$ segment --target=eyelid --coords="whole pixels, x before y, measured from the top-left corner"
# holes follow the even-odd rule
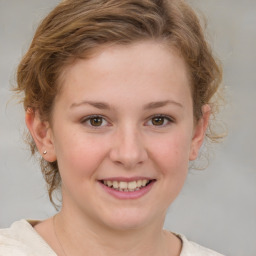
[[[108,124],[98,126],[94,126],[89,124],[86,125],[89,127],[95,129],[99,129],[103,127],[109,126],[110,124],[110,123],[107,119],[107,118],[102,115],[96,114],[92,114],[94,115],[90,115],[82,118],[80,122],[83,124],[84,124],[90,120],[90,119],[97,118],[101,118]]]
[[[174,118],[168,115],[164,114],[155,114],[146,119],[145,126],[151,126],[160,127],[158,128],[164,127],[170,125],[170,124],[175,122]],[[92,114],[94,115],[89,115],[85,117],[82,118],[80,122],[83,124],[87,122],[91,119],[96,118],[102,118],[106,123],[106,124],[98,126],[94,126],[89,124],[86,125],[89,127],[95,129],[99,129],[104,127],[111,126],[111,124],[105,116],[98,114]],[[157,118],[155,117],[160,117],[165,119],[169,122],[167,124],[159,125],[148,124],[153,118]]]
[[[168,115],[164,114],[156,114],[151,116],[147,119],[146,123],[146,127],[147,125],[147,123],[151,121],[152,121],[153,118],[157,117],[166,118],[164,119],[168,120],[168,124],[160,125],[159,126],[151,124],[149,125],[148,126],[152,126],[162,128],[160,127],[165,127],[175,122],[174,118]]]

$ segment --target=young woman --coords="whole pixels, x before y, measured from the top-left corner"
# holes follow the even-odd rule
[[[189,163],[197,158],[199,150],[205,138],[215,139],[217,135],[209,127],[210,116],[215,114],[217,102],[212,100],[219,86],[221,79],[221,71],[215,61],[205,40],[197,17],[188,5],[179,0],[162,1],[158,0],[67,0],[61,2],[43,21],[37,30],[29,50],[19,65],[16,90],[25,94],[23,100],[26,113],[26,123],[31,135],[30,143],[32,154],[38,152],[42,156],[41,165],[42,171],[48,186],[50,201],[55,190],[61,190],[62,205],[58,214],[44,221],[27,221],[23,220],[16,222],[8,229],[0,231],[0,255],[57,255],[64,256],[89,255],[156,256],[221,255],[187,240],[184,236],[175,234],[162,229],[168,207],[175,200],[183,185],[188,171]]]

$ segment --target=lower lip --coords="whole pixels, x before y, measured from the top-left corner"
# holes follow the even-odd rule
[[[156,181],[152,181],[146,186],[141,188],[140,190],[134,191],[125,192],[116,190],[105,185],[100,182],[99,183],[101,186],[105,191],[113,196],[118,199],[137,199],[143,196],[149,192],[153,186],[155,182]]]

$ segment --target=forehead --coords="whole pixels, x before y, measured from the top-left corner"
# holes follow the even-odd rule
[[[62,74],[61,92],[68,90],[70,96],[78,90],[87,91],[87,95],[102,92],[106,93],[109,90],[115,90],[116,95],[119,92],[125,94],[148,92],[149,89],[155,93],[168,93],[171,86],[173,91],[181,87],[185,87],[190,89],[189,82],[189,78],[185,62],[175,49],[168,46],[164,42],[144,41],[128,45],[117,45],[105,46],[98,49],[87,59],[79,59],[72,64],[65,68]]]

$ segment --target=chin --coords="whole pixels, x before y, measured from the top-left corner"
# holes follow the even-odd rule
[[[124,209],[119,209],[118,211],[114,211],[108,216],[105,215],[104,222],[105,225],[114,230],[122,231],[126,231],[131,230],[140,229],[148,225],[156,220],[158,218],[155,216],[149,215],[147,211],[147,214],[146,211],[141,211],[141,209],[128,209],[130,210]]]

